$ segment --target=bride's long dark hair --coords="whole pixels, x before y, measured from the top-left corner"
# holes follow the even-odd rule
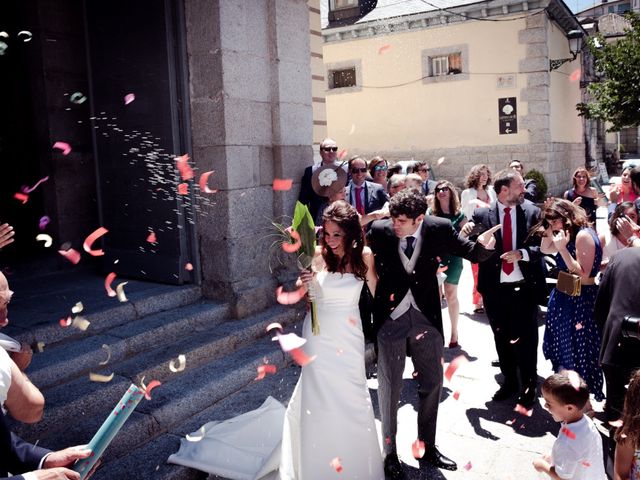
[[[322,250],[322,256],[329,272],[333,272],[346,273],[349,267],[354,275],[361,280],[365,280],[368,268],[363,258],[364,238],[362,229],[357,211],[348,203],[344,201],[336,201],[329,206],[323,214],[323,225],[328,221],[334,222],[344,233],[343,242],[344,254],[341,259],[337,257],[330,248],[329,249],[323,241]]]

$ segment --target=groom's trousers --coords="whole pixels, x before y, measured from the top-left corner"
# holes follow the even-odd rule
[[[395,320],[388,318],[378,333],[378,396],[381,415],[384,453],[396,453],[397,413],[399,400],[403,385],[403,375],[408,345],[414,368],[413,378],[418,382],[419,403],[418,412],[418,438],[428,446],[435,445],[436,424],[443,379],[443,339],[440,333],[421,312],[412,307]]]

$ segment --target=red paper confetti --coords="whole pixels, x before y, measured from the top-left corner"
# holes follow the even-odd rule
[[[468,461],[468,462],[463,468],[468,471],[472,468],[472,464],[471,461]]]
[[[23,186],[22,189],[21,187],[22,192],[27,194],[32,192],[34,190],[42,183],[48,180],[50,178],[47,176],[41,179],[32,187]]]
[[[183,195],[187,195],[188,193],[188,184],[186,183],[182,183],[178,184],[178,194]]]
[[[574,440],[576,437],[575,433],[566,427],[562,427],[561,432],[566,435],[569,439]]]
[[[285,305],[289,305],[294,304],[298,302],[303,299],[306,293],[306,289],[304,285],[292,292],[284,292],[282,285],[276,289],[276,298],[278,303]]]
[[[294,241],[294,243],[282,242],[282,250],[288,253],[296,253],[301,246],[301,239],[299,234],[294,230],[290,230],[289,234]]]
[[[533,413],[533,409],[529,410],[528,410],[523,406],[520,404],[516,404],[514,411],[522,415],[529,417],[531,417]]]
[[[58,253],[65,257],[65,258],[71,262],[71,263],[76,264],[80,261],[81,257],[80,253],[74,249],[72,248],[67,249],[69,250],[59,250]]]
[[[86,238],[83,244],[83,247],[86,252],[93,256],[103,256],[104,252],[102,249],[92,250],[92,244],[100,237],[109,232],[105,227],[100,227],[97,229]]]
[[[569,78],[570,81],[573,82],[579,81],[581,76],[581,70],[579,69],[575,69],[571,74]]]
[[[414,458],[419,459],[423,457],[426,451],[425,444],[422,440],[417,440],[413,442],[412,447],[412,451]]]
[[[450,381],[452,377],[458,368],[462,365],[469,362],[465,355],[460,355],[451,361],[444,374],[446,379]]]
[[[453,397],[455,400],[459,400],[460,394],[460,392],[458,391],[456,391],[453,393]]]
[[[156,232],[151,231],[146,239],[146,241],[149,243],[157,243],[157,239],[155,233]]]
[[[313,361],[316,357],[315,355],[311,357],[306,354],[301,348],[297,348],[290,351],[292,358],[299,366],[303,367]]]
[[[59,323],[61,327],[65,328],[71,325],[71,324],[73,320],[71,316],[69,316],[65,319],[60,319]]]
[[[210,194],[217,193],[218,189],[213,189],[213,190],[208,187],[208,179],[210,175],[214,173],[213,171],[210,171],[202,173],[199,179],[199,185],[200,189],[202,192]]]
[[[145,387],[144,393],[145,397],[148,401],[152,399],[150,395],[151,390],[161,385],[161,382],[157,380],[152,380],[146,388]]]
[[[333,469],[334,468],[337,473],[341,473],[343,469],[341,462],[341,458],[339,457],[335,457],[335,458],[331,460],[330,465]]]
[[[580,386],[581,380],[579,374],[574,371],[570,370],[566,372],[570,383],[575,390],[578,391],[580,390]]]
[[[65,142],[58,141],[54,143],[53,148],[61,150],[63,155],[68,155],[71,151],[72,150],[69,144]]]
[[[109,297],[114,297],[118,294],[112,289],[111,284],[116,277],[116,275],[113,271],[106,276],[104,283],[105,289]]]
[[[124,104],[127,105],[131,103],[135,100],[135,94],[131,93],[130,93],[124,96]]]
[[[22,202],[22,204],[26,204],[29,198],[29,195],[23,193],[19,193],[19,192],[14,194],[14,198]]]
[[[391,49],[391,45],[390,44],[386,44],[379,48],[378,53],[378,54],[382,54],[387,51]]]
[[[254,379],[256,380],[260,380],[264,379],[267,374],[275,374],[277,370],[276,366],[274,365],[261,365],[257,367],[258,376]]]
[[[192,271],[194,268],[192,264],[190,263],[186,263],[185,266],[185,270],[190,271]]]
[[[177,167],[180,173],[182,180],[186,181],[194,178],[194,173],[188,162],[189,158],[189,154],[186,154],[175,158]]]
[[[293,183],[293,179],[283,179],[275,178],[273,181],[273,185],[272,187],[274,191],[287,191],[291,189]]]

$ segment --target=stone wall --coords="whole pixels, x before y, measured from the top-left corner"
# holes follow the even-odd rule
[[[312,106],[309,40],[309,13],[307,3],[302,0],[245,1],[225,0],[192,0],[185,3],[190,76],[193,143],[193,160],[201,171],[214,170],[218,191],[214,205],[201,209],[198,225],[204,295],[231,301],[238,317],[263,309],[274,301],[275,281],[269,270],[269,247],[273,239],[271,220],[284,214],[291,215],[297,192],[272,192],[273,177],[299,179],[305,166],[312,163]]]

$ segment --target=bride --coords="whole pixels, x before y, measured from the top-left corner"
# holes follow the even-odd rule
[[[366,383],[363,334],[358,306],[361,290],[366,282],[373,296],[377,282],[372,251],[365,244],[357,210],[342,200],[330,205],[323,214],[323,243],[316,250],[313,261],[314,273],[304,272],[298,284],[305,283],[316,305],[320,334],[312,335],[310,314],[304,320],[303,335],[307,341],[304,346],[305,354],[317,357],[304,367],[286,410],[270,396],[260,408],[220,423],[211,422],[181,441],[179,453],[171,455],[168,461],[233,479],[279,478],[283,480],[325,480],[339,473],[342,479],[384,480],[383,464],[371,400]]]
[[[299,281],[306,284],[316,305],[320,334],[314,336],[311,331],[311,319],[308,313],[303,326],[303,335],[307,340],[304,352],[317,358],[304,367],[285,414],[280,471],[280,478],[288,480],[326,479],[340,469],[342,478],[375,480],[384,478],[382,459],[375,426],[372,406],[366,383],[364,352],[364,340],[358,306],[361,291],[365,281],[374,296],[377,280],[372,252],[365,244],[357,210],[342,200],[330,205],[323,214],[323,241],[321,247],[317,247],[313,264],[314,273],[304,272]]]

